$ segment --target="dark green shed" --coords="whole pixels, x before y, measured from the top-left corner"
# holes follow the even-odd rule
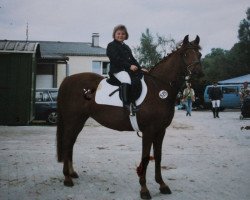
[[[34,116],[34,104],[36,69],[36,62],[38,57],[40,57],[40,48],[38,43],[34,42],[21,42],[4,40],[0,40],[0,125],[26,125],[33,120]]]

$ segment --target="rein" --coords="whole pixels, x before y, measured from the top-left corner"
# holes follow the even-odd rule
[[[153,75],[148,73],[144,73],[144,75],[151,77],[156,88],[157,87],[159,90],[158,84],[157,86],[156,81],[159,82],[160,82],[164,85],[166,85],[166,82],[164,81],[163,81],[157,77]],[[180,79],[175,80],[177,81],[171,81],[167,82],[170,86],[170,87],[174,87],[174,82],[179,82],[180,80]],[[181,77],[181,81],[183,79],[185,79],[185,76],[178,76]]]

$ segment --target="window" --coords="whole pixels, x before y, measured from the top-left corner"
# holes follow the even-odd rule
[[[234,94],[238,93],[237,88],[238,87],[235,87],[231,86],[233,87],[227,86],[229,87],[223,87],[222,90],[224,94]]]
[[[108,76],[108,74],[110,67],[110,63],[108,62],[97,61],[93,61],[92,64],[92,72],[96,73],[101,75]]]
[[[110,63],[108,62],[103,62],[102,73],[104,75],[108,75],[108,74],[110,67]]]
[[[36,102],[46,102],[50,101],[50,98],[48,92],[36,92]]]

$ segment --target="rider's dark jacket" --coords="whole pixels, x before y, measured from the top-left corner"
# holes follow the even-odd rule
[[[108,44],[107,48],[106,53],[110,60],[110,69],[109,73],[110,75],[122,71],[126,71],[130,74],[133,72],[130,70],[130,66],[133,65],[135,65],[139,68],[138,72],[141,68],[139,64],[136,60],[132,54],[132,52],[128,45],[127,45],[116,40],[114,40]]]
[[[211,87],[211,88],[209,92],[209,99],[214,100],[221,100],[223,97],[222,91],[221,91],[220,87],[215,86]]]

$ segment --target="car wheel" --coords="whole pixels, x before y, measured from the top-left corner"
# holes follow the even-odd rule
[[[57,116],[58,118],[57,112],[53,111],[54,112],[50,112],[47,118],[47,122],[51,124],[56,124],[57,122]]]

